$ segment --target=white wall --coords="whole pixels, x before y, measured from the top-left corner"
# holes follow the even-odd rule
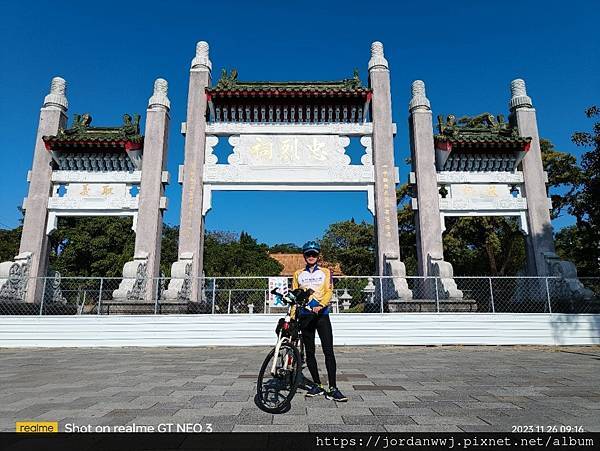
[[[256,315],[167,315],[55,316],[0,316],[0,347],[37,347],[162,346],[236,346],[273,345],[276,338],[274,331],[279,315],[254,314]],[[537,314],[421,313],[397,314],[331,314],[335,345],[429,345],[452,344],[506,345],[517,344],[562,345],[579,345],[600,344],[600,315]]]

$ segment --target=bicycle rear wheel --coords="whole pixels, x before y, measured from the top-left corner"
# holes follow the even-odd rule
[[[280,347],[278,354],[275,356],[275,347],[270,351],[263,363],[258,376],[257,385],[257,395],[256,400],[262,410],[271,413],[278,413],[286,407],[291,401],[296,392],[298,385],[298,376],[301,370],[300,365],[300,355],[296,347],[287,343],[283,343]],[[275,374],[271,374],[274,359],[276,363],[275,368]]]

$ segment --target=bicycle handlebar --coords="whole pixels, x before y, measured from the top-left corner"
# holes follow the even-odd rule
[[[281,297],[285,303],[290,304],[296,304],[309,311],[312,312],[312,309],[307,306],[309,299],[308,299],[311,294],[315,291],[310,288],[302,291],[306,294],[306,299],[302,302],[298,302],[298,296],[294,296],[291,300],[289,297],[290,292],[286,295],[280,292],[278,288],[274,288],[270,293],[277,296]]]

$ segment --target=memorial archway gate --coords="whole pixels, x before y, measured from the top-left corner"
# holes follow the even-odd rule
[[[398,180],[398,171],[394,163],[393,138],[395,126],[392,122],[389,71],[381,43],[373,42],[369,64],[369,87],[363,87],[356,71],[353,78],[330,82],[245,82],[238,80],[236,71],[223,72],[216,86],[210,87],[212,67],[206,43],[200,42],[191,67],[187,119],[181,130],[186,136],[184,165],[180,167],[179,180],[183,185],[183,191],[178,262],[173,264],[169,289],[164,293],[167,299],[199,299],[199,280],[202,275],[203,231],[205,214],[211,207],[212,191],[219,190],[361,191],[367,192],[368,208],[375,216],[378,270],[380,274],[394,276],[390,281],[394,298],[410,299],[412,295],[406,282],[404,265],[400,262],[395,184]],[[351,138],[359,138],[365,151],[360,164],[351,164],[351,159],[345,152]],[[220,141],[226,139],[233,149],[225,164],[219,162],[213,151]]]
[[[180,167],[179,180],[183,184],[178,259],[172,266],[170,285],[161,297],[199,301],[203,265],[204,215],[210,209],[213,190],[308,190],[365,191],[375,220],[377,269],[387,279],[386,300],[411,300],[414,294],[409,288],[399,250],[396,193],[397,172],[395,168],[389,70],[381,42],[373,42],[368,66],[369,84],[363,87],[358,76],[336,82],[245,82],[238,80],[236,71],[224,72],[215,87],[211,86],[212,65],[207,42],[199,42],[191,64],[186,121],[181,127],[185,137],[184,165]],[[42,279],[47,276],[48,238],[59,216],[133,216],[136,233],[134,261],[125,263],[121,285],[112,294],[113,299],[157,301],[163,213],[168,204],[163,190],[169,179],[166,166],[170,103],[165,79],[156,79],[146,112],[145,135],[140,135],[139,120],[125,114],[121,127],[91,127],[91,116],[77,116],[71,128],[67,128],[66,81],[56,76],[41,108],[28,195],[24,202],[25,214],[19,253],[13,261],[0,263],[0,300],[37,302],[44,297]],[[535,110],[522,79],[512,81],[509,121],[486,113],[460,121],[452,116],[439,119],[439,133],[434,135],[431,109],[422,80],[413,82],[409,121],[412,169],[410,180],[416,187],[412,205],[415,215],[419,275],[436,283],[433,297],[426,289],[414,298],[463,299],[463,294],[455,282],[451,263],[444,261],[442,235],[446,216],[501,215],[518,216],[527,244],[527,273],[531,276],[557,276],[566,298],[590,298],[590,292],[578,281],[574,264],[560,260],[555,253]],[[358,138],[365,150],[360,164],[352,164],[345,150],[352,138]],[[213,148],[226,139],[233,149],[226,164],[217,160]]]
[[[156,79],[146,113],[145,136],[140,134],[140,116],[124,114],[122,125],[114,127],[91,126],[92,118],[89,114],[75,115],[71,126],[67,127],[67,112],[66,81],[59,77],[55,77],[41,109],[32,169],[28,174],[29,192],[23,204],[25,212],[19,255],[13,261],[0,263],[0,300],[39,302],[44,299],[55,300],[46,292],[48,269],[48,236],[58,226],[58,218],[68,216],[131,216],[136,234],[134,260],[125,264],[119,286],[110,288],[114,299],[151,300],[155,291],[154,283],[146,283],[159,277],[160,250],[163,212],[167,206],[164,187],[169,181],[166,163],[170,102],[167,96],[168,85],[164,79]],[[53,285],[54,289],[60,289],[59,284]]]
[[[451,263],[444,261],[442,235],[445,228],[445,218],[451,216],[502,216],[517,217],[520,229],[525,237],[527,262],[526,275],[531,276],[560,276],[561,291],[574,298],[588,298],[590,293],[577,278],[575,266],[569,262],[560,260],[555,252],[550,214],[551,202],[546,189],[547,177],[543,166],[535,111],[522,79],[516,79],[511,84],[510,114],[507,122],[502,115],[496,116],[486,113],[473,117],[438,116],[438,134],[434,133],[430,103],[425,92],[425,85],[421,80],[413,81],[409,120],[412,170],[409,181],[415,187],[416,194],[412,201],[412,208],[415,212],[418,266],[419,275],[439,277],[441,288],[439,296],[448,299],[460,300],[464,295],[455,282]],[[538,296],[549,296],[547,286],[535,290]]]

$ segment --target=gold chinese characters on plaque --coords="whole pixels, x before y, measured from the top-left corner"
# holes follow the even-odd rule
[[[510,197],[509,186],[502,184],[453,184],[451,187],[452,197],[455,198],[480,199],[493,199],[505,197]]]
[[[54,190],[53,197],[75,198],[86,199],[110,199],[123,197],[133,197],[129,191],[131,187],[124,183],[69,183],[64,185],[62,189],[60,184],[57,184]]]
[[[341,144],[339,136],[335,135],[242,135],[234,150],[235,159],[238,164],[261,166],[287,166],[291,165],[304,166],[334,166],[350,163],[350,158],[344,154],[345,150]]]

